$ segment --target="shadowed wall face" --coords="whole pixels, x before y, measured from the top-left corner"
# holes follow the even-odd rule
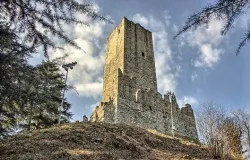
[[[140,24],[136,24],[131,21],[129,21],[125,19],[125,25],[124,23],[125,32],[125,36],[124,34],[125,39],[124,58],[124,74],[125,74],[131,77],[135,77],[136,79],[136,88],[141,88],[145,89],[149,88],[157,92],[156,72],[155,65],[154,55],[153,50],[152,33],[149,31],[143,28]]]

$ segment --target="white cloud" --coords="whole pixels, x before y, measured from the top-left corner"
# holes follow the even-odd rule
[[[219,46],[224,39],[226,37],[223,37],[220,33],[223,26],[223,22],[224,21],[213,18],[210,23],[206,26],[202,26],[192,30],[186,33],[185,36],[181,37],[182,44],[187,44],[192,47],[198,49],[198,58],[193,59],[193,65],[196,67],[206,67],[211,68],[216,65],[219,61],[221,56],[223,53],[223,49],[219,48]]]
[[[104,61],[105,61],[105,51],[106,39],[110,31],[112,30],[113,26],[104,21],[94,20],[94,21],[88,17],[84,15],[77,15],[79,19],[80,19],[89,24],[89,26],[79,25],[80,24],[74,25],[64,25],[65,33],[69,34],[69,35],[86,53],[69,45],[68,44],[64,45],[65,51],[58,50],[51,55],[54,57],[62,56],[65,52],[71,54],[66,58],[66,62],[71,62],[76,61],[77,63],[73,70],[70,70],[68,75],[69,83],[76,87],[77,90],[81,96],[92,97],[96,98],[101,94],[102,90]],[[95,8],[97,12],[101,10],[98,5],[94,4],[94,8]]]
[[[140,14],[136,14],[133,16],[133,20],[138,23],[145,27],[149,27],[148,26],[149,21],[148,18],[145,17]]]
[[[95,110],[96,106],[97,106],[101,103],[99,102],[100,101],[96,102],[90,105],[91,111],[93,112]]]
[[[198,74],[196,72],[191,75],[191,80],[194,81],[198,76]]]
[[[76,87],[78,92],[79,92],[83,95],[88,96],[93,96],[95,98],[99,95],[101,94],[102,88],[102,81],[94,81],[96,82],[80,83],[76,84],[75,87]]]
[[[177,65],[175,64],[173,59],[172,54],[171,48],[168,41],[169,37],[168,33],[166,32],[167,28],[170,23],[170,21],[171,17],[165,11],[164,17],[163,17],[165,21],[162,21],[157,19],[151,15],[146,17],[140,14],[139,13],[134,15],[132,19],[134,22],[139,23],[144,27],[148,29],[152,32],[153,36],[153,41],[155,56],[156,73],[157,75],[158,90],[162,93],[166,92],[168,90],[174,91],[177,85],[177,80],[178,74],[181,68]]]
[[[220,56],[223,52],[222,49],[219,49],[213,48],[211,44],[202,44],[199,49],[200,49],[201,53],[201,56],[200,54],[199,59],[196,59],[193,64],[194,64],[195,67],[206,67],[206,66],[211,68],[212,67],[219,61],[220,57]]]
[[[243,29],[248,29],[250,22],[250,11],[248,10],[246,10],[244,14],[238,19],[237,20],[237,24],[238,22]]]
[[[196,98],[195,98],[191,96],[185,96],[180,99],[178,99],[178,103],[180,107],[184,107],[186,103],[187,105],[187,103],[190,104],[191,106],[195,105],[198,105],[199,103]]]

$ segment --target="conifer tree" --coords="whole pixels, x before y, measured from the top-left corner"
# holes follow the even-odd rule
[[[18,35],[12,32],[8,24],[0,21],[0,80],[0,137],[5,137],[10,133],[14,132],[13,127],[16,123],[17,114],[20,110],[19,106],[23,106],[18,104],[22,104],[24,92],[19,83],[24,80],[27,74],[29,74],[32,67],[27,63],[27,59],[34,50],[33,48],[26,46],[28,45],[23,44],[18,41]]]
[[[46,56],[48,52],[48,48],[60,48],[60,46],[53,41],[51,37],[56,37],[77,48],[81,49],[78,45],[67,36],[62,28],[63,24],[79,24],[88,25],[86,22],[81,20],[82,19],[77,18],[77,14],[81,15],[85,15],[93,19],[103,20],[108,22],[112,22],[106,18],[96,13],[93,4],[89,3],[85,3],[75,0],[60,0],[56,1],[52,0],[0,0],[0,7],[1,13],[0,20],[3,20],[7,22],[12,26],[15,33],[22,34],[22,40],[31,47],[36,47],[34,48],[42,47]]]
[[[28,62],[29,57],[38,52],[39,48],[43,48],[44,55],[47,56],[49,48],[61,48],[51,37],[55,37],[79,49],[82,49],[64,33],[63,24],[78,24],[89,25],[77,17],[77,15],[85,15],[91,18],[111,22],[103,16],[97,14],[92,4],[86,3],[82,3],[76,0],[61,0],[57,1],[49,0],[0,0],[0,7],[0,80],[0,138],[5,137],[15,132],[15,128],[29,129],[36,129],[51,126],[57,120],[53,114],[57,114],[56,108],[61,99],[60,91],[63,87],[61,80],[63,76],[59,74],[58,63],[52,64],[44,63],[40,66],[31,66]],[[64,102],[65,109],[62,116],[63,122],[67,122],[72,115],[69,111],[70,107],[70,103]],[[42,65],[45,69],[47,65],[56,65],[51,69],[56,69],[53,71],[50,69],[42,70]],[[44,72],[54,73],[54,77]]]
[[[24,130],[39,129],[49,127],[57,123],[58,121],[58,113],[59,115],[58,109],[60,105],[61,101],[61,94],[64,87],[68,88],[70,87],[64,86],[64,75],[60,73],[60,64],[56,59],[51,61],[44,61],[40,64],[33,69],[35,69],[34,74],[31,82],[27,85],[31,85],[33,87],[33,91],[27,94],[28,95],[27,104],[26,102],[27,107],[22,114],[23,119],[20,125]],[[62,122],[67,123],[71,119],[72,115],[69,111],[71,106],[65,99],[64,108],[62,115]]]

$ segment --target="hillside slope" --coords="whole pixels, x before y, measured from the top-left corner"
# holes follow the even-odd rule
[[[150,159],[154,160],[177,159],[177,160],[184,159],[211,159],[208,155],[208,151],[204,148],[196,144],[177,138],[172,138],[169,136],[153,131],[151,131],[125,125],[119,125],[100,123],[76,123],[72,124],[67,124],[60,127],[54,127],[52,128],[29,132],[15,136],[9,139],[0,142],[0,159],[3,160],[16,159],[20,160],[37,159],[45,160],[60,159],[66,160],[85,159],[103,160],[122,159]]]

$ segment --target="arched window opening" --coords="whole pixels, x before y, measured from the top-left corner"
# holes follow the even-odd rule
[[[143,58],[145,55],[143,51],[142,54]]]

